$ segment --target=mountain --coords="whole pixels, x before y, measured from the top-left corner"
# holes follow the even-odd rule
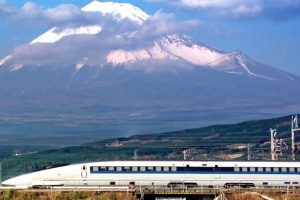
[[[33,138],[48,133],[55,135],[67,135],[74,132],[79,135],[83,133],[91,140],[97,135],[105,137],[113,135],[127,135],[135,133],[156,132],[188,128],[215,123],[223,123],[300,112],[299,100],[300,78],[283,70],[261,63],[239,51],[226,52],[197,41],[186,35],[177,33],[161,34],[152,33],[154,18],[131,4],[93,1],[81,9],[86,15],[86,19],[77,24],[58,25],[25,45],[21,45],[0,61],[0,120],[4,123],[18,124],[23,123]],[[24,125],[14,129],[14,134],[23,135]],[[41,124],[40,129],[34,131],[30,128],[37,124]],[[3,133],[8,133],[7,129],[3,129]]]
[[[188,36],[184,35],[178,35],[168,35],[159,40],[154,42],[154,44],[151,48],[141,49],[133,51],[117,50],[110,52],[107,57],[107,62],[115,66],[133,63],[138,61],[157,60],[163,60],[168,59],[177,61],[181,60],[185,61],[191,65],[202,67],[206,67],[211,69],[234,74],[245,75],[269,80],[286,79],[295,80],[297,77],[278,69],[273,68],[258,62],[239,52],[224,52],[204,44],[198,43]]]

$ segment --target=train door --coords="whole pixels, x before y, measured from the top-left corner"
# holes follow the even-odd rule
[[[87,178],[87,166],[85,165],[84,164],[81,168],[81,177],[83,178]]]

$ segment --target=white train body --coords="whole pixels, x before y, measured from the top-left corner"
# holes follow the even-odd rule
[[[2,185],[7,186],[31,188],[32,187],[63,186],[107,186],[111,185],[122,186],[134,185],[141,186],[149,186],[151,185],[164,186],[176,185],[178,183],[189,184],[195,186],[233,186],[237,185],[246,186],[254,186],[258,187],[265,186],[291,186],[300,187],[300,162],[275,162],[271,161],[267,162],[252,162],[232,161],[228,162],[216,161],[108,161],[106,162],[97,162],[71,165],[34,172],[9,179],[3,182]]]

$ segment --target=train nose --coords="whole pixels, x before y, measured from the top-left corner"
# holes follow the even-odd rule
[[[15,186],[16,184],[16,183],[13,179],[9,179],[4,181],[1,183],[3,186]]]
[[[22,177],[17,177],[6,180],[2,182],[2,185],[5,186],[15,187],[19,187],[23,186],[28,185],[28,181],[30,181],[26,178],[28,177],[24,177],[20,176]]]

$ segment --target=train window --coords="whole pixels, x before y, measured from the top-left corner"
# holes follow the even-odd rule
[[[214,169],[212,170],[216,171],[220,171],[220,169],[218,165],[215,165]]]
[[[106,167],[99,167],[99,171],[106,171]]]
[[[110,185],[116,185],[116,183],[114,182],[110,182]]]
[[[271,172],[272,171],[270,167],[266,167],[265,170],[267,172]]]
[[[289,170],[289,172],[295,172],[295,168],[288,168]]]
[[[156,171],[161,171],[161,167],[156,167]]]
[[[290,182],[284,182],[284,184],[290,184]]]
[[[297,182],[291,182],[294,184],[300,184]]]
[[[243,172],[247,172],[248,171],[247,167],[243,167],[242,170]]]
[[[240,168],[239,167],[235,167],[234,170],[235,172],[239,172],[240,170]]]
[[[122,171],[122,167],[117,167],[117,171]]]
[[[296,168],[296,172],[300,172],[300,168]]]
[[[145,171],[146,170],[145,167],[140,167],[140,171]]]
[[[135,182],[129,182],[129,185],[134,186],[135,184]]]
[[[187,169],[184,167],[177,167],[177,171],[185,171]]]
[[[138,171],[138,167],[132,167],[132,171]]]
[[[131,171],[131,167],[125,166],[127,167],[122,167],[122,171]]]
[[[287,172],[287,168],[286,167],[282,167],[284,168],[281,168],[281,172]]]
[[[176,167],[172,167],[171,170],[172,171],[176,171]]]
[[[146,171],[154,171],[154,167],[146,167]]]
[[[169,167],[163,167],[163,171],[169,171]]]
[[[273,172],[279,172],[279,168],[278,167],[274,167],[273,170]]]
[[[263,182],[264,187],[265,186],[268,185],[268,182]]]
[[[257,172],[263,172],[265,170],[261,167],[258,167],[257,170]]]
[[[186,171],[190,171],[190,166],[188,165],[186,165]],[[171,170],[170,169],[170,171],[171,171]]]
[[[250,172],[255,172],[255,167],[251,167],[250,170]]]
[[[232,167],[223,167],[218,169],[220,170],[218,171],[230,172],[234,171],[234,168]]]
[[[109,171],[116,171],[114,169],[116,168],[112,167],[109,167]]]
[[[98,167],[91,167],[92,169],[92,171],[98,171]]]
[[[206,167],[207,165],[208,164],[203,164],[201,165]]]

